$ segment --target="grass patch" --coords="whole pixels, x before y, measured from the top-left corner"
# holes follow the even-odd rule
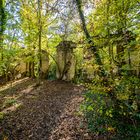
[[[3,108],[6,108],[11,106],[17,103],[17,100],[13,98],[8,98],[8,100],[7,98],[3,104]]]
[[[4,116],[4,113],[2,112],[0,112],[0,121],[3,120]]]

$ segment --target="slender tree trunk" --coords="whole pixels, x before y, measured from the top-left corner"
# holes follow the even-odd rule
[[[31,77],[32,73],[32,62],[29,62],[29,77]]]
[[[4,52],[3,54],[4,46],[4,33],[6,26],[6,19],[5,4],[5,0],[0,0],[0,54],[1,56],[0,61],[3,61],[4,57]],[[3,74],[3,75],[7,80],[5,71],[4,68],[2,72]]]
[[[83,30],[84,32],[89,45],[90,45],[90,47],[95,57],[96,64],[97,63],[100,67],[100,72],[101,70],[100,74],[102,77],[106,77],[105,71],[103,67],[103,62],[102,64],[101,58],[99,54],[99,52],[92,39],[87,29],[86,24],[85,18],[82,10],[81,3],[82,5],[81,0],[76,0],[76,3],[78,10],[82,25]]]
[[[42,30],[41,16],[41,2],[42,1],[38,0],[38,23],[39,29],[38,27],[39,34],[38,38],[39,40],[38,44],[39,42],[38,55],[39,62],[38,69],[38,75],[39,85],[40,83],[42,72],[41,73],[42,66],[42,57],[41,52],[42,54],[41,49],[41,45],[43,44],[41,44]]]
[[[4,56],[3,55],[3,45],[4,37],[4,33],[6,26],[6,15],[5,8],[4,3],[5,5],[5,0],[0,0],[0,47],[1,55],[1,59],[2,61]]]
[[[107,0],[107,6],[106,13],[107,27],[107,41],[110,42],[110,35],[109,22],[109,18],[110,4],[110,0]],[[113,78],[113,74],[112,61],[112,50],[113,52],[112,48],[113,49],[111,42],[108,46],[109,59],[110,65],[110,72],[111,78]]]
[[[33,78],[35,77],[35,74],[34,74],[34,67],[35,67],[35,64],[34,61],[32,62],[32,75],[31,76]],[[33,59],[34,60],[34,59]]]

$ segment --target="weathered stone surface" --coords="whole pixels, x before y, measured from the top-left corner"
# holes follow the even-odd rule
[[[45,51],[43,51],[42,54],[42,66],[41,71],[42,71],[44,76],[48,74],[47,73],[49,68],[49,56],[47,52]]]
[[[58,79],[69,81],[73,79],[75,75],[75,69],[76,61],[75,56],[73,52],[73,49],[76,48],[76,44],[71,41],[64,41],[60,43],[59,44],[57,47],[57,54],[56,59],[57,63],[56,76]]]

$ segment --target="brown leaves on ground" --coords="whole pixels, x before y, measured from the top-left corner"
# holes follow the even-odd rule
[[[80,104],[83,100],[82,94],[83,88],[79,86],[74,85],[70,83],[59,81],[43,81],[40,87],[31,86],[31,79],[25,86],[21,85],[21,88],[16,89],[12,95],[17,95],[15,94],[22,95],[17,98],[19,102],[23,104],[14,111],[5,116],[4,120],[0,122],[0,138],[11,140],[88,140],[93,139],[89,135],[86,128],[83,117],[78,115],[77,114]]]

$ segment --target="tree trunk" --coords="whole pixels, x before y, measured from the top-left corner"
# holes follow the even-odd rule
[[[42,73],[41,68],[42,70],[42,57],[41,52],[42,54],[41,49],[41,45],[43,44],[41,44],[42,30],[41,16],[41,2],[42,1],[38,0],[38,24],[39,28],[38,29],[39,35],[38,38],[39,40],[38,44],[39,42],[38,55],[39,62],[38,69],[38,83],[40,84],[41,77]]]
[[[99,52],[92,39],[87,29],[85,19],[81,6],[82,2],[81,4],[81,0],[76,0],[76,3],[78,10],[82,25],[83,30],[85,34],[88,44],[89,44],[92,51],[94,55],[96,63],[100,66],[100,76],[105,77],[106,77],[105,71],[103,67],[103,62],[102,64],[101,58],[99,54]]]
[[[6,2],[4,0],[0,0],[0,44],[1,56],[1,60],[3,60],[3,46],[4,34],[6,23],[6,16],[4,4]]]

